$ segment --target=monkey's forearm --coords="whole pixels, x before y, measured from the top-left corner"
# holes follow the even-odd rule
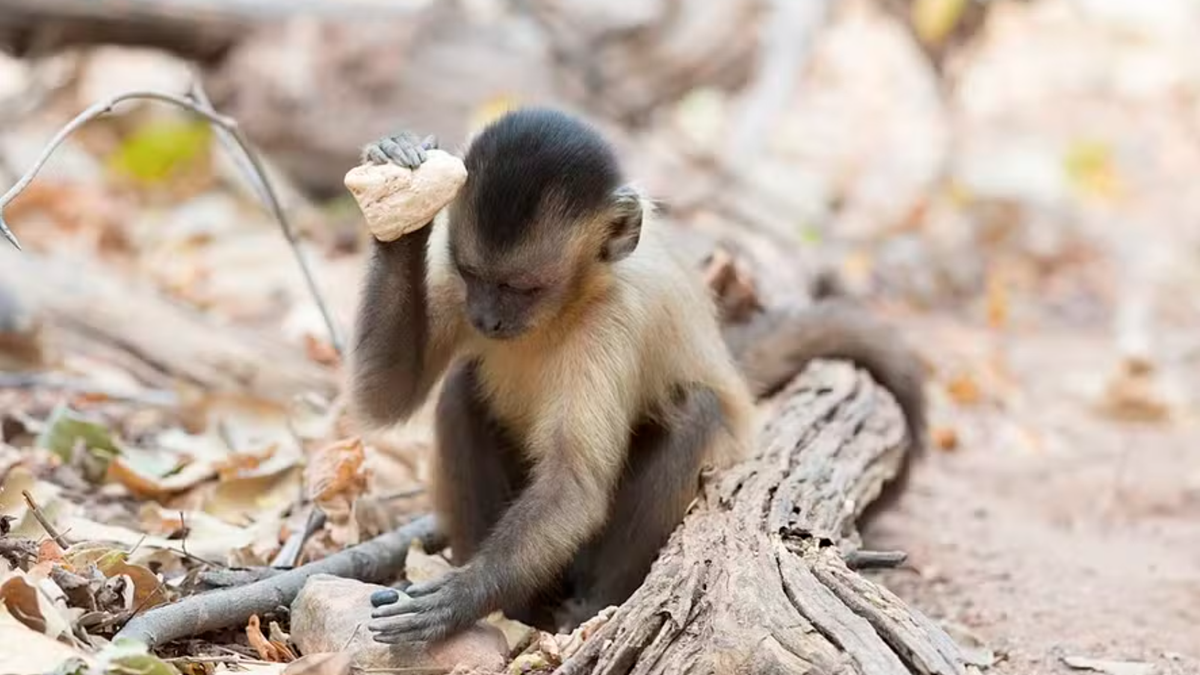
[[[602,483],[591,476],[574,475],[563,467],[544,467],[549,460],[543,460],[544,470],[507,511],[481,549],[466,567],[457,569],[434,581],[409,587],[410,599],[379,607],[372,613],[373,621],[367,625],[377,641],[388,643],[441,639],[462,629],[497,609],[528,598],[547,582],[564,569],[585,541],[602,527],[610,498]]]
[[[404,420],[421,405],[440,373],[431,358],[433,354],[426,286],[426,250],[432,225],[428,226],[392,242],[375,241],[357,321],[352,358],[352,397],[356,414],[366,423],[383,426]]]
[[[468,567],[471,582],[487,592],[485,612],[525,600],[561,573],[579,550],[604,524],[611,498],[605,485],[592,477],[580,477],[561,467],[546,467],[547,471],[541,473],[514,504],[505,513]]]

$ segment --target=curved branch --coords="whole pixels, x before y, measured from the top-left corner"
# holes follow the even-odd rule
[[[236,121],[217,112],[201,97],[196,96],[194,87],[193,94],[187,97],[155,91],[133,91],[119,94],[92,105],[80,113],[57,132],[30,168],[0,199],[0,231],[17,249],[21,249],[20,242],[4,220],[3,211],[31,182],[57,148],[74,132],[88,122],[111,112],[120,103],[132,100],[149,100],[168,103],[190,111],[202,117],[222,132],[222,137],[231,139],[247,162],[255,177],[252,183],[278,223],[294,254],[308,289],[322,316],[332,345],[339,354],[343,352],[343,344],[331,314],[299,246],[298,239],[275,191],[267,177],[260,159],[240,129]]]

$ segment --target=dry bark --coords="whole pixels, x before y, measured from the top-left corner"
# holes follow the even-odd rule
[[[135,372],[145,379],[164,384],[179,380],[211,391],[246,393],[269,400],[288,401],[294,395],[314,392],[331,396],[337,387],[333,372],[312,362],[301,350],[263,332],[223,325],[155,293],[132,287],[81,262],[45,258],[32,253],[3,250],[0,254],[0,285],[22,301],[29,311],[46,318],[47,332],[58,331],[67,340],[85,343],[86,349],[99,350],[139,365]]]
[[[642,587],[559,671],[560,675],[626,673],[770,673],[959,674],[967,672],[961,651],[937,625],[881,587],[847,568],[842,558],[859,545],[855,521],[904,461],[904,424],[896,404],[864,373],[844,363],[815,364],[776,399],[774,412],[760,439],[761,454],[725,473],[706,486],[704,502],[675,533]]]

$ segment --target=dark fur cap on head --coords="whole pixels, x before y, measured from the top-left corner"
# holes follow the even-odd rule
[[[563,112],[540,108],[527,108],[510,112],[487,126],[473,141],[465,159],[468,177],[463,190],[464,205],[475,220],[477,232],[487,244],[499,248],[515,245],[535,218],[551,216],[543,210],[549,208],[563,209],[553,214],[564,225],[599,212],[610,204],[614,191],[622,184],[623,178],[617,159],[609,145],[597,131],[582,121]],[[556,200],[559,195],[570,195],[567,199]]]

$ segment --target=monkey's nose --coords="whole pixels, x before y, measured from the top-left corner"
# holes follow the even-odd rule
[[[487,336],[495,336],[504,332],[504,323],[499,317],[478,315],[473,318],[472,322],[477,330]]]

